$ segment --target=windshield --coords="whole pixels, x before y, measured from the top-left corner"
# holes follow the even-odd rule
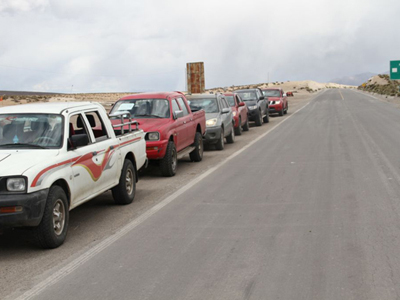
[[[233,96],[225,96],[230,106],[235,106],[235,101]]]
[[[257,97],[255,92],[238,92],[238,93],[243,101],[257,101]]]
[[[62,146],[63,136],[63,118],[61,115],[47,114],[0,114],[0,149],[41,148],[59,148]]]
[[[204,99],[190,99],[189,102],[190,108],[193,110],[198,110],[202,109],[207,113],[218,113],[219,111],[217,101],[215,98],[208,98]]]
[[[280,97],[280,91],[278,90],[263,90],[263,95],[266,97]]]
[[[124,111],[129,111],[132,118],[169,118],[170,116],[169,101],[165,99],[130,99],[128,100],[121,100],[116,103],[112,109],[110,113],[114,113]]]

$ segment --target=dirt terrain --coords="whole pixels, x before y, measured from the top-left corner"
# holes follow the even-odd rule
[[[3,101],[0,101],[0,106],[6,106],[23,104],[27,103],[44,102],[59,102],[82,101],[92,101],[102,103],[107,109],[111,107],[113,103],[122,97],[134,93],[91,93],[69,94],[52,94],[32,92],[20,92],[0,91],[0,97],[3,96]],[[237,86],[223,87],[217,87],[206,90],[207,93],[227,92],[244,88],[253,88],[257,87],[262,88],[280,87],[285,91],[291,91],[296,95],[308,95],[327,88],[357,88],[354,86],[349,86],[332,83],[320,83],[309,80],[303,81],[289,81],[283,82],[263,83]]]

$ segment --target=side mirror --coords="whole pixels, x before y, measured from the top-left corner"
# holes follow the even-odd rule
[[[244,102],[240,102],[239,105],[239,107],[241,107],[245,106],[245,103]]]
[[[266,97],[262,96],[258,99],[260,100],[264,100],[265,98]]]
[[[231,109],[229,108],[222,108],[222,109],[221,113],[224,114],[231,112]]]
[[[89,139],[87,134],[77,134],[73,135],[68,139],[70,147],[71,150],[84,146],[88,145],[89,143]]]
[[[174,120],[175,120],[184,116],[184,114],[182,110],[178,110],[179,111],[175,111],[173,114],[173,116]]]

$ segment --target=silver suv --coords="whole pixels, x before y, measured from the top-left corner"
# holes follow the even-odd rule
[[[204,94],[186,95],[187,100],[189,101],[190,107],[193,111],[203,109],[206,114],[206,133],[204,137],[205,142],[209,144],[214,144],[217,150],[224,150],[224,139],[226,138],[226,143],[234,143],[235,138],[233,113],[229,104],[224,95],[217,93],[219,94]]]

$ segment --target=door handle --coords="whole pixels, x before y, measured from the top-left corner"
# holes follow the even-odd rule
[[[92,153],[93,156],[97,156],[97,152],[95,151],[93,152]]]

